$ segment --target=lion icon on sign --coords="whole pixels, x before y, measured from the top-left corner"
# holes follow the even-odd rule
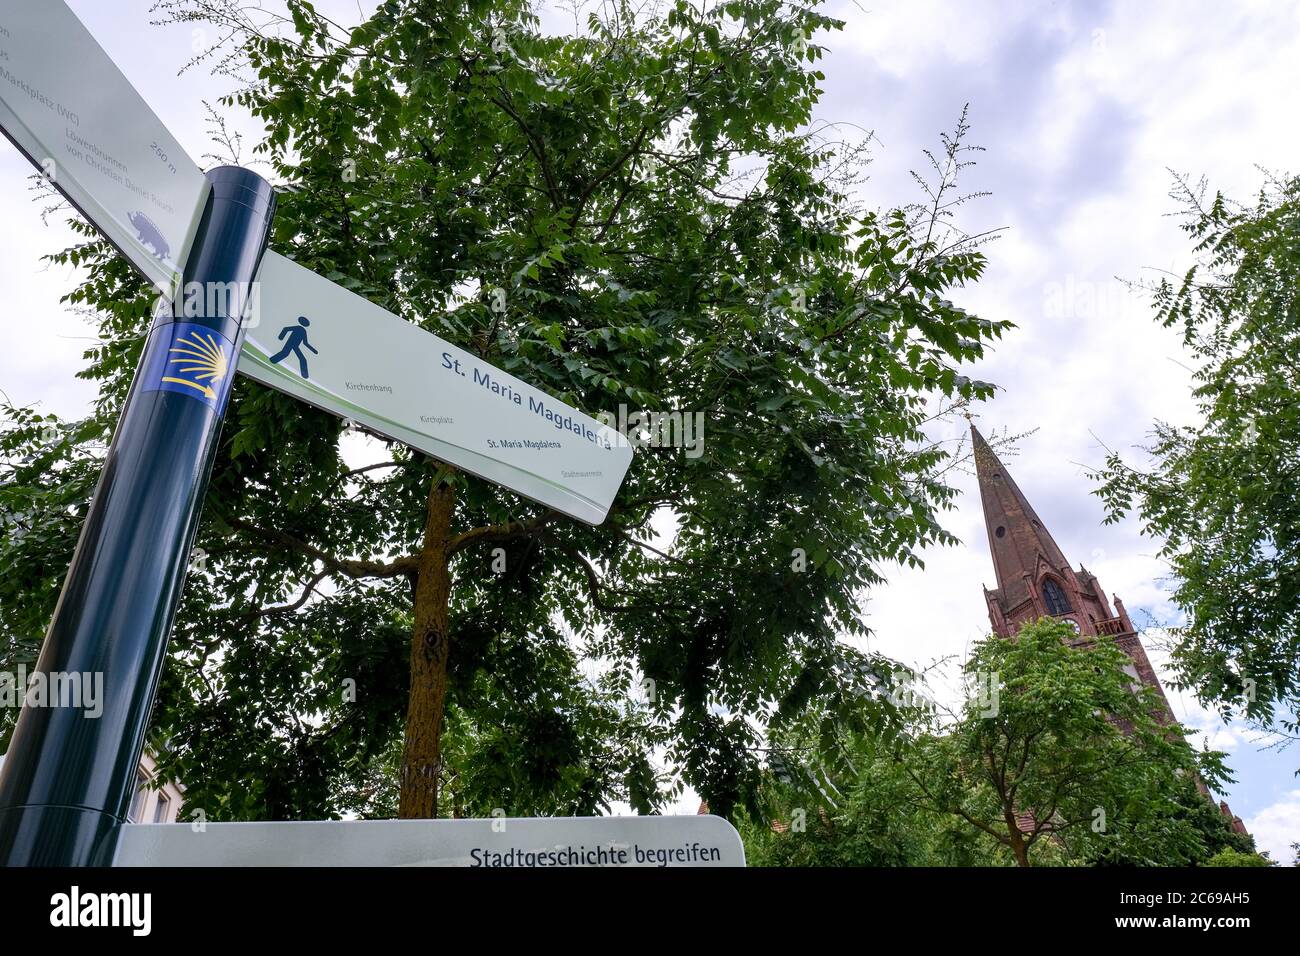
[[[138,211],[128,214],[128,220],[137,232],[139,240],[143,245],[150,249],[157,258],[165,260],[169,255],[169,245],[159,229],[143,212]]]

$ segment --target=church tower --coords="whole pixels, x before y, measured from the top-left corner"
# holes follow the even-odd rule
[[[1001,637],[1010,637],[1023,625],[1043,617],[1057,617],[1069,622],[1079,635],[1076,647],[1102,635],[1111,636],[1132,662],[1125,668],[1131,677],[1154,688],[1160,701],[1159,719],[1170,726],[1177,721],[1120,597],[1115,596],[1113,608],[1096,577],[1081,566],[1075,571],[1039,517],[987,442],[972,422],[973,449],[990,550],[998,587],[984,592],[993,631]],[[1236,833],[1248,833],[1243,821],[1234,815],[1226,802],[1220,802],[1219,809]],[[1209,791],[1198,777],[1197,788],[1209,799]]]
[[[983,590],[994,632],[1007,638],[1025,624],[1046,616],[1066,620],[1080,636],[1079,644],[1101,635],[1110,636],[1131,659],[1130,676],[1155,688],[1162,704],[1161,718],[1173,724],[1174,718],[1159,682],[1121,600],[1116,595],[1113,607],[1095,576],[1082,567],[1074,569],[1007,470],[973,423],[971,427],[974,455],[990,550],[998,587]]]
[[[983,592],[993,630],[999,637],[1010,637],[1024,625],[1040,618],[1062,618],[1080,634],[1076,646],[1107,634],[1129,657],[1128,676],[1155,688],[1161,704],[1157,718],[1168,724],[1177,723],[1166,696],[1121,600],[1115,596],[1113,608],[1093,573],[1081,564],[1076,572],[1037,514],[975,424],[971,422],[971,440],[975,450],[975,472],[979,477],[979,491],[998,587]],[[1234,816],[1226,802],[1217,807],[1238,834],[1246,832],[1242,818]],[[1197,777],[1196,786],[1209,800],[1209,790]]]

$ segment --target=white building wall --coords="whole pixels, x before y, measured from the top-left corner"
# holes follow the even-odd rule
[[[164,783],[159,790],[152,786],[156,778],[156,761],[147,753],[142,756],[137,772],[137,786],[128,815],[131,823],[171,823],[177,821],[183,800],[183,791],[174,783]],[[0,768],[6,757],[0,753]]]
[[[156,789],[156,762],[147,751],[142,757],[137,773],[137,784],[128,815],[129,821],[135,823],[171,823],[177,821],[183,800],[183,793],[176,784],[168,782]]]

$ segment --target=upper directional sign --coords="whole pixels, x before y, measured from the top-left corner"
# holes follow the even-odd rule
[[[54,184],[143,274],[161,288],[174,291],[208,193],[204,176],[86,29],[61,0],[5,0],[0,6],[0,128]]]
[[[259,323],[248,330],[238,367],[246,375],[296,397],[591,524],[603,521],[630,463],[633,451],[615,430],[559,402],[543,392],[271,251],[261,265]]]
[[[613,429],[287,259],[267,251],[259,278],[259,323],[248,330],[237,366],[245,375],[586,522],[603,522],[632,459],[631,446]],[[4,0],[0,7],[0,128],[146,277],[174,295],[209,191],[203,175],[62,0]],[[204,394],[202,382],[176,382],[174,375],[167,387]]]

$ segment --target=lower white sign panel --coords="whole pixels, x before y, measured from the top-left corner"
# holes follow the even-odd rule
[[[724,819],[710,815],[691,816],[648,816],[229,823],[208,823],[201,830],[189,823],[127,825],[122,830],[115,866],[447,866],[479,868],[639,866],[643,867],[744,866],[744,849],[737,831]]]
[[[396,440],[590,524],[602,523],[631,461],[632,449],[617,431],[457,347],[270,250],[262,263],[256,324],[248,330],[238,366],[240,372],[260,382]]]

